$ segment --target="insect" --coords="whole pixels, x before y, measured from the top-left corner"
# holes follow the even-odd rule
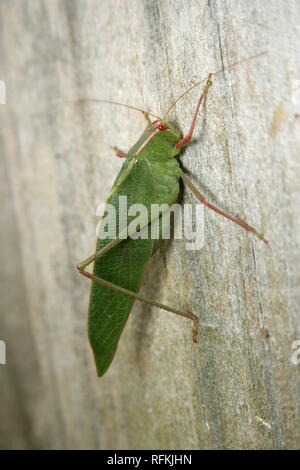
[[[198,317],[192,313],[162,304],[142,296],[139,293],[149,258],[158,250],[162,238],[131,238],[129,231],[126,236],[117,229],[116,237],[97,239],[95,253],[77,266],[78,272],[92,280],[88,317],[88,333],[95,360],[98,375],[103,376],[113,360],[119,340],[135,300],[142,301],[186,318],[192,321],[192,338],[196,343],[198,331]],[[157,117],[152,121],[149,113],[134,107],[143,113],[147,122],[146,128],[136,143],[126,154],[116,149],[117,156],[124,158],[124,163],[118,175],[106,202],[119,210],[119,196],[126,196],[130,205],[140,203],[150,209],[151,204],[166,204],[170,206],[177,201],[179,194],[179,179],[183,181],[201,203],[205,206],[228,219],[267,243],[263,235],[242,220],[235,218],[208,202],[182,170],[176,157],[184,147],[188,145],[192,138],[199,110],[212,84],[212,77],[219,71],[208,75],[203,91],[200,95],[188,133],[184,138],[166,118],[173,106],[200,81],[184,93],[172,104],[162,118]],[[94,262],[93,273],[86,271],[87,266]],[[152,223],[151,219],[146,221],[141,229]],[[130,219],[128,215],[126,228],[129,227]]]

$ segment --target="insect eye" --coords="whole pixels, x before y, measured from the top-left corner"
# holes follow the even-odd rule
[[[168,128],[167,124],[159,124],[161,125],[157,126],[157,129],[160,130],[164,130],[168,129]]]
[[[157,130],[164,130],[168,129],[168,125],[163,123],[162,124],[160,120],[156,120],[152,122],[152,125],[155,125]]]

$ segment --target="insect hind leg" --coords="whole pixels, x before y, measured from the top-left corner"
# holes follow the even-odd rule
[[[192,336],[193,342],[197,342],[198,331],[199,327],[199,320],[197,316],[190,312],[186,312],[160,303],[140,295],[136,293],[116,285],[85,270],[85,267],[93,261],[96,255],[92,255],[92,256],[82,263],[77,266],[78,271],[84,276],[97,283],[115,291],[145,303],[155,306],[159,308],[191,320],[193,323]],[[88,260],[90,260],[88,264],[87,263]]]

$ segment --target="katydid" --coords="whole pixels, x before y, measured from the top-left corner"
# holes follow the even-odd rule
[[[193,341],[197,341],[199,317],[190,312],[171,307],[141,296],[139,292],[149,259],[159,248],[162,239],[153,239],[131,238],[128,234],[126,239],[118,230],[114,239],[97,239],[95,253],[77,266],[80,273],[92,280],[88,318],[88,331],[90,343],[94,354],[98,376],[103,376],[114,358],[119,340],[135,300],[142,301],[191,320],[193,325],[192,335]],[[175,101],[162,118],[151,121],[150,114],[145,111],[129,106],[142,112],[147,120],[147,126],[136,144],[126,153],[116,150],[117,155],[125,160],[106,202],[113,205],[119,211],[119,196],[127,196],[128,205],[139,203],[150,209],[151,204],[166,204],[171,207],[179,198],[179,179],[185,183],[199,201],[210,209],[230,220],[266,243],[264,236],[242,220],[233,217],[209,203],[195,187],[187,175],[183,172],[176,157],[191,141],[200,107],[212,83],[212,76],[218,72],[208,75],[204,88],[199,98],[189,131],[185,137],[166,119],[167,115],[178,100],[200,82],[189,89]],[[86,267],[94,261],[93,273],[86,271]],[[145,224],[151,224],[154,220],[149,220]],[[128,216],[127,225],[131,221]]]

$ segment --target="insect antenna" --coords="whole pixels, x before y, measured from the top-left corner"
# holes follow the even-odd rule
[[[65,101],[71,103],[77,102],[75,103],[88,102],[94,102],[111,104],[120,106],[124,107],[141,112],[144,116],[148,116],[146,115],[152,116],[160,120],[160,117],[153,113],[149,111],[146,111],[140,108],[130,105],[114,101],[101,99],[85,98],[78,98],[80,99],[70,100]]]
[[[268,52],[266,51],[261,52],[261,53],[241,59],[238,60],[232,63],[226,67],[224,67],[220,69],[215,72],[211,73],[212,76],[216,75],[224,71],[234,67],[245,61],[251,60],[259,57],[266,54]],[[207,80],[207,77],[198,81],[178,97],[169,107],[166,112],[163,116],[162,121],[164,121],[169,113],[182,98],[189,93],[189,92],[200,84]]]

